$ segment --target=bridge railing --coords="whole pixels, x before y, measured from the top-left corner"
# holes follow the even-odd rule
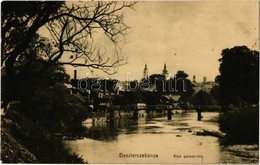
[[[209,111],[221,111],[221,106],[219,105],[113,105],[109,107],[108,106],[107,110],[192,110]]]

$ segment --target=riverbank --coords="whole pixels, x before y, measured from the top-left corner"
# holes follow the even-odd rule
[[[259,147],[258,145],[240,144],[231,144],[229,145],[220,145],[221,154],[220,155],[220,162],[218,163],[229,164],[238,164],[236,163],[243,164],[258,164],[259,162]],[[218,131],[202,130],[204,131],[199,131],[194,133],[194,135],[201,136],[210,136],[217,137],[220,141],[224,139],[222,138],[225,138],[225,134],[219,131]]]
[[[7,115],[1,116],[1,159],[2,163],[78,163],[88,163],[79,157],[75,154],[71,154],[69,148],[65,147],[62,140],[58,138],[53,135],[52,131],[38,124],[22,113],[18,111],[13,111]]]
[[[8,127],[14,126],[15,124],[10,120],[3,118],[1,120],[1,159],[3,162],[4,163],[38,163],[38,160],[33,153],[29,151],[26,147],[20,144],[12,134],[10,129]]]
[[[259,146],[257,145],[243,145],[239,144],[241,145],[236,145],[222,146],[221,149],[221,153],[220,157],[221,159],[220,163],[235,164],[239,163],[240,164],[259,164]]]
[[[259,105],[246,105],[242,106],[237,106],[231,107],[224,112],[220,114],[219,121],[219,126],[221,131],[227,134],[224,138],[221,139],[222,149],[223,150],[222,155],[223,159],[223,163],[259,163]]]

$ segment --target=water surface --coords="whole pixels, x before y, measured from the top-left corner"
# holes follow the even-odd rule
[[[112,123],[101,119],[94,124],[91,122],[85,122],[86,130],[81,135],[85,137],[83,140],[67,141],[65,142],[72,150],[74,152],[83,157],[89,163],[220,163],[220,152],[219,142],[216,137],[206,136],[198,136],[194,135],[194,131],[200,131],[204,129],[211,130],[217,130],[219,129],[217,121],[218,113],[206,113],[203,113],[203,117],[202,121],[197,121],[197,113],[179,113],[173,115],[173,119],[169,121],[166,117],[158,117],[150,119],[140,117],[138,121],[130,120],[116,120]],[[122,154],[140,154],[138,155],[146,154],[151,156],[138,158],[134,157],[122,157]]]

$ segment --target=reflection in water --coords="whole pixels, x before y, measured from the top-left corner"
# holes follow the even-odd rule
[[[196,113],[181,113],[179,114],[174,114],[173,119],[169,121],[166,116],[153,118],[140,117],[137,121],[129,118],[116,119],[112,122],[107,122],[101,119],[100,122],[92,123],[86,123],[86,131],[80,135],[86,137],[82,140],[66,141],[66,143],[73,151],[80,155],[90,163],[219,163],[220,150],[218,140],[217,138],[208,136],[196,136],[192,134],[194,131],[198,131],[203,129],[212,130],[218,130],[219,128],[216,120],[218,116],[218,113],[203,113],[203,121],[197,121]],[[158,158],[146,158],[120,157],[119,154],[158,154]]]

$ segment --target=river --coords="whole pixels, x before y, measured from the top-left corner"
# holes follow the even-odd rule
[[[172,163],[222,163],[221,156],[222,149],[221,149],[218,138],[210,136],[198,136],[193,134],[197,131],[200,131],[204,129],[218,131],[219,127],[217,121],[218,113],[212,112],[206,112],[202,113],[203,117],[201,121],[197,121],[197,115],[194,111],[187,113],[180,113],[174,114],[172,120],[167,120],[167,117],[158,117],[147,119],[146,117],[142,117],[137,120],[125,119],[118,119],[113,122],[107,122],[101,119],[100,121],[93,124],[92,122],[84,122],[85,130],[80,135],[84,137],[84,139],[69,141],[65,141],[65,143],[72,151],[81,156],[89,163]]]

